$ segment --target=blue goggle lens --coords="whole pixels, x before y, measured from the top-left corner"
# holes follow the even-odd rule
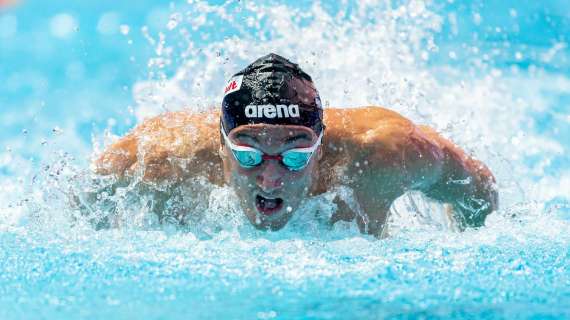
[[[260,153],[255,152],[251,151],[240,151],[232,150],[234,154],[236,159],[237,159],[241,166],[249,168],[259,165],[262,161],[262,154]]]
[[[312,154],[313,153],[301,152],[290,152],[283,155],[282,163],[284,164],[284,165],[292,170],[299,170],[305,167],[307,164]]]

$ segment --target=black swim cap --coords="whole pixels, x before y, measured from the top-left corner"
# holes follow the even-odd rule
[[[272,53],[260,58],[233,76],[225,87],[222,105],[221,120],[223,130],[228,134],[232,130],[241,125],[262,123],[267,124],[298,125],[310,127],[318,136],[323,129],[322,119],[323,111],[320,98],[310,76],[300,69],[297,65],[278,55]]]

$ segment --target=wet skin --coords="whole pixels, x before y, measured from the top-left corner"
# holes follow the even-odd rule
[[[276,159],[266,160],[258,167],[249,169],[241,168],[227,148],[220,143],[219,114],[214,111],[206,113],[172,112],[146,120],[130,133],[108,148],[95,162],[96,173],[103,175],[115,175],[127,179],[135,175],[149,182],[183,183],[186,179],[204,175],[214,184],[232,186],[240,198],[241,205],[251,223],[259,228],[278,230],[284,226],[304,198],[328,191],[338,186],[350,186],[358,206],[350,205],[340,198],[334,199],[339,208],[330,223],[342,220],[356,220],[362,232],[381,236],[392,202],[408,191],[420,191],[431,198],[450,205],[455,218],[462,227],[483,225],[486,216],[498,207],[498,198],[493,175],[485,165],[466,154],[461,149],[429,127],[416,125],[397,113],[380,107],[367,107],[355,109],[325,109],[324,118],[326,128],[322,144],[306,168],[298,172],[291,172]],[[255,147],[270,155],[276,155],[290,148],[311,146],[317,136],[308,128],[292,126],[250,125],[233,129],[228,136],[233,142]],[[283,199],[282,207],[270,215],[260,213],[257,195]],[[304,139],[286,142],[291,136],[311,134],[311,141]]]

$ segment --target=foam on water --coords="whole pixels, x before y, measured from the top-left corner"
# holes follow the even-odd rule
[[[149,80],[134,85],[135,113],[139,120],[169,110],[204,110],[218,105],[226,79],[254,59],[272,51],[298,62],[313,78],[327,107],[387,106],[422,124],[430,124],[490,166],[498,181],[501,209],[487,218],[486,228],[456,232],[443,217],[441,207],[413,193],[394,204],[388,239],[380,240],[361,235],[352,223],[329,226],[322,221],[336,209],[330,199],[338,193],[349,196],[350,191],[341,188],[305,202],[285,230],[276,233],[255,231],[240,212],[231,189],[215,187],[199,177],[183,186],[145,185],[138,180],[120,185],[114,194],[101,192],[116,181],[93,176],[56,138],[37,150],[49,159],[37,169],[16,153],[3,153],[0,162],[14,173],[0,183],[0,310],[0,318],[26,318],[31,310],[45,316],[130,318],[143,315],[147,318],[307,318],[458,317],[520,317],[539,316],[570,317],[565,305],[570,305],[570,239],[568,147],[568,102],[557,98],[570,91],[570,76],[538,68],[501,67],[488,57],[490,52],[457,46],[455,52],[470,51],[462,65],[431,60],[441,54],[437,38],[448,22],[433,3],[418,1],[345,1],[334,10],[316,2],[302,9],[284,5],[231,2],[216,7],[200,2],[174,7],[166,29],[159,33],[143,30],[156,55],[148,62]],[[557,111],[547,126],[560,126],[562,134],[548,134],[536,116],[553,108]],[[182,228],[174,218],[179,211],[191,212]],[[96,151],[117,137],[97,137]],[[152,194],[171,194],[162,204]],[[167,213],[159,218],[152,211],[160,207]],[[115,226],[95,231],[94,226]]]

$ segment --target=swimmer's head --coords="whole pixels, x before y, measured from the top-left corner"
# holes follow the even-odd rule
[[[276,54],[271,53],[260,58],[232,77],[224,89],[224,97],[222,103],[221,121],[223,130],[228,134],[231,130],[242,125],[263,123],[264,124],[299,125],[311,128],[318,136],[323,129],[323,111],[320,98],[310,76],[300,69],[298,65]]]
[[[324,129],[323,120],[323,111],[318,93],[310,77],[295,64],[276,54],[270,54],[260,58],[232,77],[225,88],[221,117],[222,155],[226,180],[234,189],[238,195],[242,207],[251,223],[258,228],[277,230],[283,227],[289,220],[304,198],[310,193],[317,178],[318,164],[321,155],[320,144]]]

